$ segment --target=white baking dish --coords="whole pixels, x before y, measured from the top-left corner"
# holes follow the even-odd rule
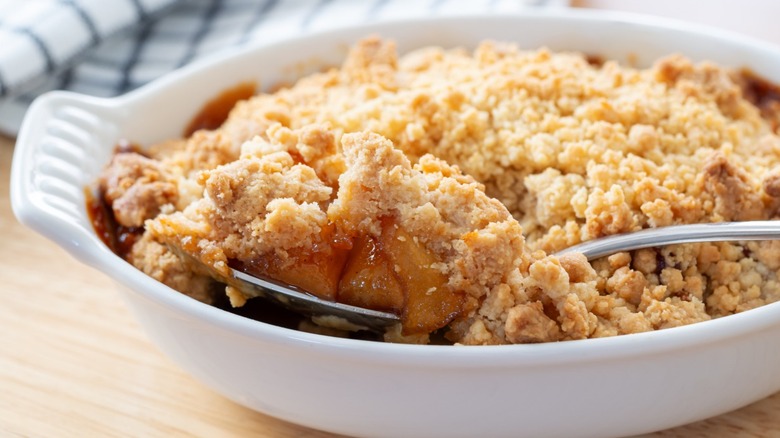
[[[733,410],[780,390],[780,303],[717,320],[658,332],[552,344],[476,347],[396,345],[332,338],[289,330],[242,318],[190,299],[149,278],[116,256],[96,238],[85,210],[84,187],[93,182],[120,138],[145,145],[178,136],[205,101],[231,85],[252,79],[267,86],[342,60],[346,47],[371,32],[397,40],[401,52],[424,45],[471,46],[486,38],[514,41],[529,49],[544,45],[554,50],[576,50],[620,60],[632,58],[641,65],[673,52],[732,66],[746,66],[761,75],[780,82],[780,49],[726,32],[674,22],[622,15],[576,11],[551,11],[512,16],[481,16],[401,21],[332,31],[221,55],[177,72],[132,93],[116,99],[99,99],[57,91],[35,101],[21,129],[13,162],[11,199],[16,216],[24,223],[68,250],[73,256],[114,279],[151,338],[182,367],[210,387],[241,404],[277,417],[314,428],[350,435],[400,437],[621,436],[669,428]]]

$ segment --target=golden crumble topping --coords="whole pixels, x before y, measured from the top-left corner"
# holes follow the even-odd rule
[[[642,70],[610,62],[592,66],[582,54],[520,49],[512,44],[484,42],[474,51],[428,47],[399,57],[392,42],[369,37],[353,47],[342,67],[305,77],[292,86],[238,102],[222,126],[150,147],[145,154],[119,153],[101,176],[100,187],[118,225],[145,230],[126,257],[139,269],[174,288],[204,301],[213,300],[213,280],[169,248],[178,248],[223,274],[228,265],[277,278],[329,299],[397,313],[403,322],[384,335],[391,342],[429,342],[431,333],[444,332],[448,340],[462,345],[543,342],[618,335],[674,327],[745,311],[780,299],[780,242],[710,243],[668,246],[615,254],[590,263],[581,255],[554,256],[554,252],[589,239],[647,228],[686,223],[775,219],[780,201],[780,142],[769,117],[748,99],[743,76],[710,63],[695,64],[681,56],[669,56]],[[231,303],[241,306],[247,297],[228,285]]]

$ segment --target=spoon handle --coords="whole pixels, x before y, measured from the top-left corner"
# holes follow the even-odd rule
[[[581,252],[590,260],[624,251],[674,244],[704,242],[748,240],[771,240],[780,239],[780,221],[747,221],[743,222],[729,222],[679,225],[648,229],[591,240],[565,249],[556,253],[558,255],[575,252]]]

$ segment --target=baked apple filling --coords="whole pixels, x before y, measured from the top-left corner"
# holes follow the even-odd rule
[[[448,277],[434,267],[439,263],[438,258],[397,225],[389,221],[382,221],[381,233],[378,238],[363,236],[357,240],[357,244],[350,256],[339,285],[337,300],[341,302],[367,308],[390,311],[402,315],[403,334],[428,333],[446,326],[463,308],[464,294],[448,289]]]
[[[401,316],[404,335],[429,333],[445,326],[462,310],[464,294],[450,291],[447,285],[448,279],[443,273],[435,269],[438,259],[391,220],[383,220],[379,237],[364,236],[332,238],[324,240],[329,243],[305,250],[289,252],[286,262],[274,255],[259,257],[245,263],[228,261],[234,268],[263,277],[269,277],[297,287],[321,298],[370,309],[390,312]]]

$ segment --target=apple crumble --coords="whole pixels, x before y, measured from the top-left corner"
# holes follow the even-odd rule
[[[780,241],[737,242],[676,245],[619,253],[591,262],[576,253],[556,257],[554,252],[589,239],[646,228],[688,223],[775,219],[780,205],[780,140],[774,131],[777,111],[757,94],[750,75],[675,55],[661,59],[648,69],[632,68],[610,61],[595,65],[583,54],[520,49],[511,43],[483,42],[476,50],[424,48],[399,57],[392,42],[369,37],[353,47],[342,66],[302,78],[294,85],[237,102],[222,125],[142,150],[119,150],[99,180],[100,198],[115,229],[132,234],[120,252],[134,266],[170,287],[210,304],[227,296],[234,307],[245,306],[248,298],[171,250],[176,247],[220,273],[231,267],[285,281],[323,298],[398,314],[402,322],[383,335],[387,341],[427,343],[433,335],[467,345],[544,342],[619,335],[675,327],[748,310],[780,299]],[[300,326],[312,330],[310,320]]]

